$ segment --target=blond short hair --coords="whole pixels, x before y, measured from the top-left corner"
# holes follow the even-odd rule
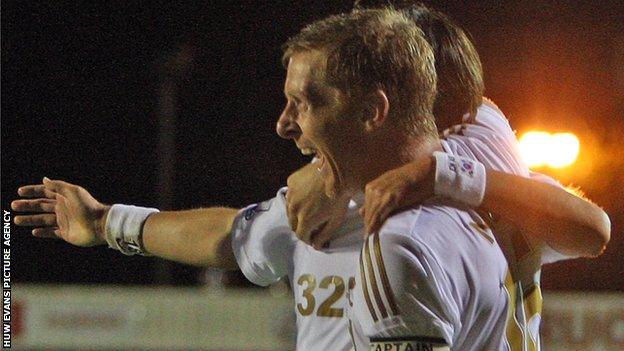
[[[436,73],[433,52],[419,28],[403,12],[388,8],[358,10],[348,13],[331,16],[308,25],[284,44],[283,62],[286,67],[289,60],[294,54],[313,50],[318,50],[326,54],[326,62],[325,69],[322,73],[325,83],[339,90],[355,101],[366,101],[366,96],[381,88],[387,94],[391,108],[389,117],[404,125],[411,136],[437,133],[433,117],[433,106],[436,93]]]

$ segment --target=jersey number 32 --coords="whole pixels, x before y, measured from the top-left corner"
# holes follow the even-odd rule
[[[343,308],[332,307],[335,303],[341,299],[345,293],[345,286],[343,278],[339,276],[331,275],[323,278],[317,288],[326,290],[333,289],[332,293],[322,301],[317,310],[316,315],[320,317],[336,317],[341,318],[344,314]],[[314,292],[317,287],[316,278],[310,274],[302,274],[296,282],[302,289],[302,296],[303,300],[297,304],[297,311],[303,316],[310,316],[314,311],[317,303]],[[355,278],[349,278],[349,288],[352,289],[355,282]]]

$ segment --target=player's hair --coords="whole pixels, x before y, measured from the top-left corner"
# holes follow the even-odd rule
[[[341,91],[349,98],[351,103],[366,104],[367,98],[378,89],[382,89],[387,95],[390,105],[389,118],[404,126],[411,136],[431,135],[437,133],[433,117],[433,103],[436,91],[436,77],[433,53],[423,36],[422,31],[403,13],[390,8],[355,10],[350,13],[334,15],[308,25],[284,44],[283,64],[287,67],[289,59],[295,54],[318,49],[326,55],[326,63],[324,72],[320,73],[325,83]]]
[[[462,122],[463,115],[467,113],[474,115],[479,105],[481,105],[484,91],[483,73],[482,66],[478,53],[467,33],[452,21],[448,16],[421,3],[407,0],[396,0],[392,2],[396,8],[402,11],[420,27],[434,52],[436,69],[438,80],[438,92],[433,109],[439,131],[443,130]],[[356,11],[366,8],[388,5],[391,1],[370,0],[366,1],[360,0],[355,2],[354,7]]]

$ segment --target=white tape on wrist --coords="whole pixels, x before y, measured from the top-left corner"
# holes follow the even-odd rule
[[[147,255],[144,249],[142,239],[142,232],[144,223],[148,216],[159,211],[158,209],[116,204],[109,209],[106,222],[105,231],[106,240],[110,248],[116,249],[126,255],[133,255],[138,254],[143,255]]]
[[[486,184],[486,173],[484,165],[477,161],[464,157],[451,155],[437,151],[433,154],[436,160],[436,166],[434,190],[435,195],[448,198],[466,205],[476,208],[481,204],[484,196]]]

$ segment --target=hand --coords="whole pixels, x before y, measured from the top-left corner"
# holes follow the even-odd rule
[[[87,247],[106,243],[105,236],[105,221],[110,207],[95,200],[88,191],[81,187],[63,181],[44,178],[43,184],[22,186],[18,190],[18,194],[26,199],[14,200],[11,205],[13,210],[31,214],[15,216],[14,221],[16,225],[37,227],[32,231],[33,236],[58,238],[77,246]]]
[[[360,214],[363,216],[367,235],[377,232],[381,227],[385,221],[392,213],[409,206],[413,206],[418,204],[429,198],[434,196],[434,182],[435,162],[432,156],[426,156],[413,161],[398,168],[388,171],[366,185],[365,190],[365,201],[364,205],[360,210]]]
[[[287,200],[287,213],[291,227],[299,239],[311,245],[318,250],[331,239],[334,231],[340,227],[344,221],[348,207],[349,197],[344,195],[331,199],[326,196],[324,188],[324,181],[319,175],[316,165],[308,164],[289,176],[287,183],[288,187]]]

